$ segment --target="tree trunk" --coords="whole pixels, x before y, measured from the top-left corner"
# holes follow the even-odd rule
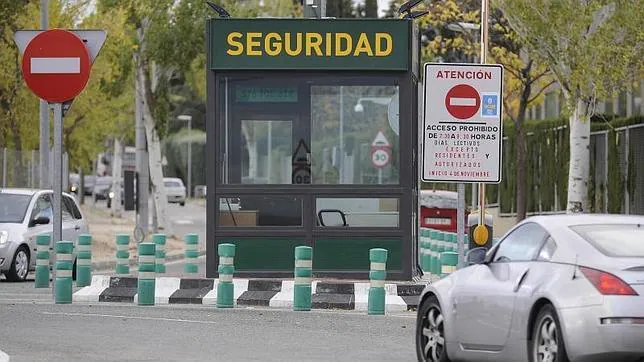
[[[587,194],[589,171],[589,152],[590,130],[590,122],[588,114],[588,104],[582,100],[577,100],[575,109],[569,119],[570,135],[570,150],[569,171],[567,203],[567,213],[581,213],[585,210],[587,202]]]
[[[112,200],[111,205],[112,216],[121,217],[121,188],[122,166],[122,148],[120,140],[117,137],[114,141],[114,156],[112,174],[112,191],[114,195]]]

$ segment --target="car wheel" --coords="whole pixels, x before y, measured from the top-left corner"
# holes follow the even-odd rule
[[[449,362],[446,348],[444,328],[444,320],[441,307],[436,297],[432,296],[423,301],[418,310],[416,330],[416,352],[418,361],[426,362]]]
[[[181,201],[180,206],[184,207],[182,206],[185,206],[185,202],[182,202]]]
[[[540,310],[535,322],[532,333],[531,350],[531,362],[568,362],[567,354],[562,335],[560,323],[553,305],[547,304]]]
[[[29,267],[30,263],[29,256],[27,249],[23,246],[20,246],[16,252],[9,270],[6,274],[7,280],[15,282],[24,281],[26,280],[29,271]]]

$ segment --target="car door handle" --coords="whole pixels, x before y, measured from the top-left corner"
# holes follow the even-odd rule
[[[514,286],[513,291],[513,292],[517,292],[520,288],[528,273],[529,269],[526,269],[520,276],[517,280]]]

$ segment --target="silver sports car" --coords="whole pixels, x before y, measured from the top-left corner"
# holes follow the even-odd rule
[[[487,252],[484,248],[472,249],[465,258],[469,265],[426,287],[421,297],[417,314],[416,349],[419,361],[554,361],[644,361],[644,217],[612,215],[555,215],[532,217],[518,224]]]

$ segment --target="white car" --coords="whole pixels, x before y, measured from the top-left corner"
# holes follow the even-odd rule
[[[167,198],[169,203],[178,203],[182,206],[185,206],[186,198],[186,188],[183,183],[183,181],[179,178],[164,178],[164,183],[166,190]]]
[[[24,281],[30,271],[35,270],[37,245],[36,244],[36,235],[45,234],[52,236],[53,232],[53,211],[52,202],[54,193],[50,190],[13,189],[0,189],[0,273],[4,273],[9,281]],[[63,240],[73,241],[76,246],[79,234],[89,233],[88,225],[75,199],[67,193],[63,193],[62,214],[63,219],[62,230]],[[54,241],[50,239],[50,268],[53,260]],[[74,266],[73,276],[75,279],[75,264]]]

